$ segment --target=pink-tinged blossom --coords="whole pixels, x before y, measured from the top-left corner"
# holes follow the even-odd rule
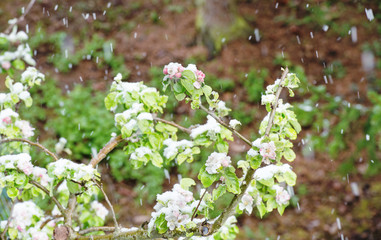
[[[196,74],[197,76],[197,81],[201,83],[205,82],[204,81],[205,75],[202,71],[199,70],[198,69]]]
[[[35,167],[34,166],[32,173],[35,179],[39,180],[43,186],[48,186],[49,182],[53,181],[51,180],[53,179],[49,177],[45,168]]]
[[[105,220],[105,219],[109,212],[102,204],[97,201],[93,201],[91,204],[91,206],[94,210],[97,216],[98,216],[102,219]]]
[[[269,159],[275,160],[276,156],[276,148],[274,142],[270,141],[272,142],[267,143],[263,143],[261,144],[260,153],[262,156],[265,162],[266,163],[270,163]]]
[[[34,136],[34,128],[31,127],[29,122],[24,120],[19,120],[15,122],[16,127],[20,128],[21,131],[23,136],[26,138],[28,138]]]
[[[184,67],[180,64],[178,63],[174,63],[172,62],[170,63],[164,67],[163,72],[166,76],[167,74],[169,78],[172,79],[175,77],[175,78],[179,78],[181,77],[181,73],[184,71]]]
[[[197,81],[193,83],[193,85],[196,89],[200,89],[201,88],[201,84]]]
[[[230,157],[225,154],[227,153],[221,153],[213,152],[208,158],[205,165],[206,167],[206,171],[210,174],[217,174],[219,169],[222,167],[228,167],[231,162],[231,161]]]
[[[4,61],[3,63],[2,61],[1,67],[6,70],[7,70],[11,67],[11,63],[8,61]]]
[[[289,194],[284,188],[279,186],[280,185],[274,185],[273,188],[274,189],[276,190],[276,201],[279,205],[283,205],[288,203],[290,199],[291,198]]]
[[[19,115],[11,109],[9,108],[7,108],[1,111],[0,112],[0,129],[3,125],[7,125],[12,123],[12,117],[17,118]]]
[[[30,175],[33,171],[33,166],[31,162],[30,161],[30,155],[29,158],[20,158],[17,163],[17,168],[24,172],[26,175]]]

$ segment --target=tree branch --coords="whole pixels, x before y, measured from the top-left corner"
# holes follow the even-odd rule
[[[17,19],[15,23],[9,25],[7,29],[4,32],[7,34],[9,34],[13,27],[17,24],[25,19],[25,17],[29,12],[34,4],[36,0],[31,0],[28,5],[23,14],[18,18]]]
[[[0,144],[1,144],[9,142],[23,142],[28,143],[28,144],[39,148],[48,154],[52,157],[53,157],[55,161],[58,161],[58,157],[52,152],[42,145],[38,143],[30,141],[31,140],[20,138],[15,138],[11,139],[6,139],[0,140]]]
[[[240,187],[241,191],[240,194],[234,195],[233,199],[229,205],[226,209],[215,222],[212,226],[211,232],[213,233],[219,229],[227,219],[235,213],[236,208],[240,202],[242,198],[250,184],[253,179],[253,175],[255,171],[254,169],[250,168],[249,169],[245,177],[245,178]],[[283,88],[281,84],[284,80],[288,72],[287,66],[282,75],[280,83],[276,93],[276,98],[271,110],[268,125],[266,130],[265,135],[268,136],[272,127],[276,109],[278,102],[280,94]]]
[[[50,196],[50,191],[43,186],[39,183],[33,180],[29,180],[29,184],[30,183],[36,187],[40,189],[48,195],[54,202],[64,217],[65,218],[66,218],[66,214],[65,210],[61,204],[54,196]]]
[[[202,195],[196,208],[195,209],[193,214],[192,215],[191,220],[192,222],[200,205],[202,200],[205,195],[207,191],[207,189],[205,189],[204,193]]]
[[[93,168],[101,161],[107,156],[107,154],[111,152],[118,144],[124,140],[121,135],[118,135],[110,140],[99,152],[98,154],[91,159],[90,164]]]
[[[102,231],[107,232],[111,232],[116,230],[116,228],[115,227],[107,226],[102,226],[98,227],[92,227],[82,230],[78,232],[80,235],[84,235],[92,232]]]
[[[111,202],[110,202],[108,197],[103,188],[102,184],[98,184],[96,180],[94,178],[93,181],[98,187],[102,192],[105,198],[105,199],[111,210],[114,223],[115,227],[115,230],[118,231],[119,227],[119,225],[117,221],[113,206],[112,206]]]
[[[191,129],[183,127],[184,126],[179,125],[174,122],[163,119],[155,116],[153,119],[157,121],[159,121],[175,127],[186,133],[190,134],[191,133]]]
[[[232,132],[238,137],[242,140],[248,145],[249,145],[251,148],[252,144],[247,138],[242,135],[237,131],[231,127],[223,121],[213,112],[208,110],[207,108],[200,104],[200,108],[215,119],[215,120],[226,128],[228,129]]]

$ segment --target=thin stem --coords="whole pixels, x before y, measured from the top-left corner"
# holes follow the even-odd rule
[[[192,222],[200,205],[202,200],[205,195],[207,191],[206,188],[203,194],[200,199],[198,204],[194,211],[193,215],[192,216],[191,220]]]
[[[0,140],[0,144],[1,144],[9,142],[23,142],[28,143],[28,144],[39,148],[51,156],[56,161],[58,161],[58,157],[52,152],[42,145],[38,143],[30,141],[31,140],[20,138],[15,138],[11,139],[6,139]]]
[[[4,32],[7,34],[9,34],[13,27],[14,26],[25,19],[25,17],[29,12],[34,4],[36,0],[31,0],[28,5],[23,14],[18,18],[17,19],[15,23],[9,25],[7,29]]]
[[[69,197],[68,204],[66,211],[65,223],[69,228],[72,224],[72,216],[75,209],[77,203],[77,199],[76,194],[72,193],[71,192]]]
[[[207,108],[200,104],[200,108],[215,119],[215,120],[226,128],[228,129],[232,132],[238,137],[242,140],[248,145],[249,145],[251,148],[252,144],[247,138],[242,135],[237,131],[231,127],[223,121],[213,112],[208,110]]]
[[[288,68],[287,66],[283,73],[280,81],[279,84],[275,97],[276,97],[274,102],[272,106],[272,109],[270,113],[269,121],[265,132],[265,136],[269,136],[274,119],[276,110],[278,103],[278,99],[279,101],[280,94],[283,88],[281,85],[288,73]]]
[[[53,216],[49,217],[41,224],[40,229],[41,230],[51,221],[55,219],[57,219],[63,217],[62,215],[55,215],[57,216]]]
[[[119,229],[119,225],[117,221],[113,206],[112,206],[111,202],[110,202],[108,197],[103,188],[103,185],[102,184],[98,184],[98,182],[97,181],[93,179],[93,181],[98,187],[102,192],[105,198],[105,199],[111,210],[114,223],[116,231],[117,230]]]
[[[247,171],[245,178],[240,187],[241,191],[240,194],[234,195],[233,199],[229,205],[226,209],[215,222],[212,226],[212,230],[211,231],[212,233],[218,230],[225,222],[228,218],[234,214],[235,214],[235,210],[242,198],[250,184],[253,178],[253,177],[255,170],[251,168]],[[284,71],[276,93],[276,97],[275,102],[272,107],[268,124],[265,134],[267,136],[269,135],[271,128],[272,127],[276,109],[280,95],[281,92],[283,88],[282,86],[282,82],[283,82],[288,72],[288,68],[287,67]]]
[[[109,232],[115,231],[116,229],[115,227],[107,226],[101,226],[99,227],[92,227],[82,230],[78,232],[81,236],[82,235],[92,232],[102,231]]]
[[[191,130],[175,123],[176,122],[169,121],[158,117],[154,117],[154,120],[162,122],[175,127],[186,133],[190,134],[191,132]]]
[[[118,144],[124,140],[121,135],[118,135],[110,140],[99,152],[98,154],[91,159],[90,164],[93,168],[94,167],[107,156],[107,154],[111,152]]]
[[[54,202],[64,217],[65,218],[66,218],[66,214],[65,210],[61,204],[54,196],[50,196],[50,191],[43,186],[39,183],[33,180],[29,180],[29,184],[30,183],[36,187],[40,189],[48,195]]]
[[[16,203],[17,202],[13,202],[9,215],[9,217],[7,221],[6,225],[0,237],[1,237],[1,240],[5,240],[7,239],[6,237],[6,233],[9,227],[11,221],[13,217],[12,216],[14,207]]]

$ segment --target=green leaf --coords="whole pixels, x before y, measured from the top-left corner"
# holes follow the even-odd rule
[[[18,196],[19,191],[18,190],[18,189],[14,187],[11,187],[6,190],[8,191],[6,191],[8,196],[13,199]]]
[[[212,185],[215,181],[219,179],[220,174],[210,174],[206,171],[206,167],[204,165],[200,170],[198,177],[198,178],[201,182],[205,188],[206,188]]]
[[[152,156],[152,159],[151,160],[154,166],[161,168],[163,163],[163,160],[161,156],[158,152],[153,152],[151,156]]]
[[[267,213],[266,208],[264,204],[265,203],[259,203],[261,204],[257,205],[257,208],[259,212],[261,218],[263,218],[263,216]]]
[[[12,64],[15,69],[20,70],[24,70],[25,68],[25,64],[22,60],[18,59],[17,59],[13,61]]]
[[[226,141],[222,140],[220,140],[216,142],[216,145],[218,152],[223,153],[227,153],[229,149],[229,145]]]
[[[193,179],[189,178],[182,178],[180,182],[181,189],[182,187],[185,190],[189,190],[189,187],[197,184],[195,182]]]
[[[116,108],[117,104],[116,98],[117,94],[117,92],[112,92],[108,94],[104,101],[105,101],[105,105],[108,110],[115,108]]]
[[[18,230],[15,228],[9,228],[8,230],[8,234],[9,236],[12,240],[17,238],[18,236]]]
[[[66,181],[67,183],[67,185],[69,192],[74,194],[79,192],[81,188],[80,185],[71,181]]]
[[[33,102],[33,99],[30,97],[24,100],[26,107],[28,107],[32,106]]]
[[[224,179],[225,177],[225,182],[227,187],[227,191],[228,191],[234,194],[238,194],[242,191],[240,189],[238,177],[236,175],[233,167],[228,167],[224,169],[223,174]]]
[[[296,180],[297,176],[295,173],[291,171],[288,171],[283,174],[283,175],[285,182],[286,180],[287,185],[292,186],[294,186],[296,184]]]
[[[285,148],[283,152],[283,157],[284,155],[285,159],[291,162],[295,160],[296,156],[294,152],[291,148]]]
[[[221,184],[217,187],[219,188],[214,189],[212,193],[213,199],[213,201],[215,201],[222,196],[222,195],[226,193],[226,189],[227,189],[225,184]]]
[[[196,80],[196,77],[194,73],[190,70],[184,70],[182,73],[182,79],[185,79],[190,80],[190,81],[193,87],[193,82],[197,81]]]
[[[179,101],[182,101],[186,96],[186,94],[182,93],[178,94],[175,94],[175,98]]]
[[[156,228],[159,234],[161,234],[165,233],[168,229],[167,225],[167,221],[165,219],[165,214],[163,213],[157,218],[156,218],[155,222]]]
[[[287,120],[289,121],[297,133],[299,133],[301,130],[301,126],[297,120],[295,119],[291,119]]]
[[[282,215],[283,215],[285,209],[287,205],[279,205],[277,208],[279,214]]]
[[[210,86],[206,85],[205,84],[202,88],[203,93],[204,91],[205,96],[209,97],[211,95],[212,89]]]
[[[274,179],[272,178],[268,179],[262,179],[258,180],[260,183],[266,186],[271,187],[274,185]]]
[[[266,206],[267,204],[266,208],[267,212],[271,212],[273,209],[277,207],[277,206],[276,202],[274,198],[271,198],[267,201]]]
[[[289,127],[288,126],[285,130],[286,136],[290,138],[291,140],[295,140],[297,138],[297,134],[295,130],[293,128]]]
[[[255,169],[259,168],[262,162],[262,156],[258,154],[259,155],[254,156],[256,157],[251,157],[248,155],[247,154],[247,159],[251,160],[250,161],[250,167],[255,170]]]

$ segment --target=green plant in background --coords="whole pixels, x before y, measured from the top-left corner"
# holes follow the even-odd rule
[[[247,93],[247,97],[250,102],[254,102],[257,103],[260,101],[262,93],[264,92],[264,88],[265,80],[268,77],[269,73],[268,69],[263,68],[263,69],[258,70],[258,71],[254,69],[250,70],[248,74],[243,78],[243,84]]]
[[[129,70],[125,67],[123,56],[117,55],[114,54],[115,41],[108,41],[99,35],[95,34],[84,40],[80,47],[76,38],[68,35],[64,32],[59,32],[48,35],[41,27],[29,41],[29,44],[35,49],[44,44],[48,44],[49,46],[53,46],[53,54],[48,58],[48,62],[52,63],[60,72],[67,72],[74,67],[78,65],[81,61],[88,60],[94,61],[98,66],[100,68],[104,68],[107,66],[111,68],[114,75],[119,72],[127,76],[130,74]]]
[[[341,62],[342,61],[336,60],[335,60],[324,69],[323,71],[325,75],[329,76],[329,75],[337,79],[339,79],[343,78],[346,74],[346,72],[347,72],[345,68]]]

